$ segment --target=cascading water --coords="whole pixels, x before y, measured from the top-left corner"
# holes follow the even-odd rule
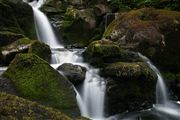
[[[92,67],[85,63],[83,63],[83,61],[82,57],[78,54],[79,50],[74,50],[70,51],[63,48],[63,46],[59,44],[57,39],[50,24],[48,19],[45,14],[41,12],[38,8],[46,1],[44,0],[37,0],[39,1],[34,1],[30,3],[28,3],[32,6],[34,13],[34,18],[35,20],[36,28],[38,39],[47,44],[51,46],[52,52],[52,58],[51,65],[55,68],[64,63],[70,63],[79,65],[83,66],[87,68],[86,77],[86,78],[82,86],[82,88],[78,89],[74,88],[77,94],[76,96],[77,100],[81,113],[81,115],[90,118],[94,120],[102,120],[106,119],[104,116],[104,110],[105,88],[106,90],[105,80],[99,76],[99,70]],[[156,90],[156,95],[157,101],[155,107],[150,110],[146,111],[149,115],[157,113],[158,118],[160,115],[160,119],[156,119],[159,120],[179,120],[180,118],[180,114],[179,116],[180,111],[179,107],[177,104],[170,101],[167,96],[167,92],[166,87],[164,83],[163,78],[161,74],[158,69],[154,66],[148,58],[140,54],[139,55],[149,66],[157,75],[158,79]],[[140,113],[136,113],[127,117],[117,118],[119,117],[110,117],[110,119],[116,120],[114,119],[131,120],[138,120],[142,119],[143,120],[144,112],[142,114]],[[23,1],[27,2],[27,0]],[[170,115],[170,119],[168,118]]]
[[[53,30],[53,29],[47,17],[44,13],[39,10],[39,9],[41,6],[45,1],[46,0],[40,0],[38,1],[34,1],[30,3],[28,3],[32,6],[34,14],[35,25],[38,38],[38,40],[39,40],[47,44],[52,48],[59,48],[63,46],[59,44],[57,38],[54,33]],[[26,2],[27,2],[27,0],[23,0]]]
[[[81,89],[79,91],[75,89],[77,96],[76,95],[77,100],[81,113],[81,115],[90,118],[94,120],[104,120],[104,106],[105,88],[105,84],[104,79],[100,77],[98,73],[100,71],[99,70],[92,67],[85,63],[83,63],[82,57],[78,55],[77,54],[78,50],[71,51],[63,49],[62,47],[64,47],[62,45],[58,44],[57,39],[50,24],[48,19],[45,14],[41,12],[38,8],[46,1],[45,0],[41,0],[37,1],[34,1],[30,3],[29,3],[32,7],[34,12],[34,16],[37,34],[39,40],[51,46],[52,54],[51,66],[55,68],[64,63],[70,63],[83,66],[87,68],[86,77]],[[27,2],[27,0],[23,1]],[[61,48],[61,50],[58,49]]]
[[[139,53],[138,52],[139,55],[148,65],[156,74],[158,78],[156,79],[158,79],[156,89],[156,104],[166,104],[168,100],[167,89],[162,76],[160,72],[156,67],[156,66],[152,64],[150,60],[146,57]]]

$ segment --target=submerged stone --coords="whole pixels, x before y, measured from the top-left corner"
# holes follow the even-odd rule
[[[39,57],[34,54],[18,54],[13,60],[6,71],[3,74],[3,76],[11,80],[15,88],[20,95],[21,96],[25,98],[39,102],[43,104],[57,108],[66,113],[73,116],[74,115],[78,114],[79,112],[76,102],[75,94],[73,90],[72,84],[70,84],[68,80],[55,70],[45,61]]]

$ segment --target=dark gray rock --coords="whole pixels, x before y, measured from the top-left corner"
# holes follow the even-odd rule
[[[86,72],[86,68],[79,65],[74,65],[70,63],[64,63],[64,64],[60,66],[57,68],[58,70],[63,72],[64,75],[68,78],[70,82],[72,82],[75,86],[81,84],[85,79]]]

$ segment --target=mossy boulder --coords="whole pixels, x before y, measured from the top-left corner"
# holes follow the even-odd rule
[[[62,34],[62,37],[66,40],[65,42],[70,44],[79,43],[84,43],[82,44],[87,45],[90,41],[93,36],[94,36],[95,32],[94,30],[96,26],[96,18],[93,9],[86,9],[80,10],[72,8],[68,8],[66,11],[64,19],[62,25],[60,29]]]
[[[3,73],[3,77],[5,77],[11,80],[15,88],[20,95],[25,98],[39,102],[43,104],[57,108],[71,115],[73,115],[79,112],[76,102],[75,94],[73,90],[72,84],[69,83],[68,80],[55,70],[45,61],[39,57],[34,54],[18,54],[13,60],[6,71]]]
[[[135,54],[125,50],[121,48],[115,43],[111,41],[107,40],[98,40],[100,41],[95,41],[90,44],[87,48],[83,54],[84,56],[85,61],[87,61],[91,63],[92,65],[99,66],[103,66],[107,64],[119,61],[119,60],[124,61],[138,61],[140,60],[138,56]]]
[[[104,67],[103,73],[102,75],[107,78],[106,91],[106,105],[107,103],[106,112],[110,115],[121,113],[127,111],[137,111],[142,110],[146,108],[151,108],[153,103],[155,102],[155,98],[156,80],[157,76],[153,72],[145,63],[141,62],[127,63],[129,62],[118,62],[116,63],[110,64],[110,65],[105,68]],[[146,93],[143,92],[145,91]]]
[[[1,31],[7,31],[17,33],[22,33],[22,31],[15,16],[13,12],[13,10],[9,5],[5,4],[5,3],[4,1],[0,1],[0,12],[1,10],[0,15],[0,23]]]
[[[28,53],[31,53],[35,54],[41,58],[47,61],[48,63],[51,59],[51,50],[49,46],[44,43],[37,41],[33,41],[29,48]]]
[[[13,42],[18,39],[26,36],[35,39],[36,37],[36,33],[34,25],[34,20],[32,8],[27,4],[23,2],[21,1],[23,0],[0,0],[0,29],[1,27],[0,34],[0,42],[1,40],[0,46],[6,45]]]
[[[84,79],[85,81],[86,72],[86,68],[79,65],[74,65],[70,63],[65,63],[63,64],[56,69],[60,71],[72,82],[70,83],[72,83],[76,86],[82,83],[83,83]]]
[[[1,52],[2,56],[0,56],[1,63],[4,65],[9,65],[9,64],[14,58],[16,54],[21,53],[33,53],[37,55],[43,59],[47,61],[50,61],[51,57],[51,51],[49,46],[36,40],[32,40],[28,38],[21,38],[10,44],[1,48]]]
[[[21,53],[27,53],[29,48],[31,45],[31,44],[33,41],[27,38],[22,38],[16,41],[11,44],[8,45],[1,48],[1,53],[2,55],[1,60],[3,65],[8,65],[14,58],[16,54]]]
[[[110,24],[104,34],[104,37],[117,42],[123,47],[137,51],[141,52],[145,55],[152,59],[154,63],[158,65],[160,68],[164,70],[179,71],[180,67],[178,62],[180,58],[179,53],[179,49],[180,27],[180,12],[176,11],[164,10],[149,8],[142,8],[144,9],[133,10],[124,13],[120,13],[116,19]]]
[[[46,107],[35,102],[30,101],[16,96],[0,92],[0,119],[4,120],[8,120],[12,119],[14,120],[18,119],[39,120],[45,119],[62,120],[71,120],[73,119],[69,117],[63,113],[55,109],[48,107]]]

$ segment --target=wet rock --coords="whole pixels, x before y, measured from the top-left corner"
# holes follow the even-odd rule
[[[66,11],[65,16],[63,20],[62,26],[61,26],[60,30],[62,33],[63,38],[66,40],[65,42],[70,44],[79,43],[86,45],[90,42],[90,40],[94,35],[95,31],[94,30],[96,26],[96,18],[93,9],[86,9],[80,10],[73,8],[68,8]]]
[[[11,44],[1,48],[2,58],[2,64],[7,65],[12,61],[16,54],[21,53],[27,53],[32,41],[30,39],[26,38],[21,38],[23,39],[20,39],[16,41]]]
[[[109,113],[109,115],[120,113],[127,111],[137,111],[142,110],[146,108],[151,108],[153,103],[155,102],[155,94],[154,92],[156,88],[156,79],[157,77],[152,71],[145,63],[141,62],[128,63],[126,62],[119,62],[111,64],[110,65],[103,69],[103,76],[109,78],[107,79],[106,90],[106,102],[107,106],[106,109],[106,113]]]
[[[91,63],[93,65],[98,66],[100,67],[110,63],[117,62],[121,60],[122,61],[140,61],[139,56],[136,55],[136,54],[129,51],[127,51],[121,48],[115,43],[111,41],[107,40],[98,40],[100,41],[95,41],[90,44],[87,48],[83,54],[84,56],[85,61],[87,61]]]
[[[79,65],[74,65],[70,63],[65,63],[63,64],[56,69],[62,72],[63,72],[64,75],[68,78],[70,82],[74,84],[75,86],[80,84],[83,83],[84,79],[85,81],[86,72],[86,68]]]
[[[5,93],[1,92],[0,93],[0,119],[6,120],[13,119],[36,119],[34,120],[46,119],[63,120],[71,120],[73,119],[69,117],[63,113],[55,109],[41,105],[38,103],[27,100],[20,97]]]
[[[102,16],[106,14],[106,13],[110,13],[111,12],[110,8],[106,5],[102,4],[99,4],[95,5],[94,9],[96,16]]]
[[[50,61],[51,55],[51,51],[48,45],[45,44],[38,41],[32,40],[31,40],[28,38],[22,38],[17,40],[11,44],[8,45],[1,48],[1,53],[2,55],[0,56],[1,60],[1,63],[4,65],[9,65],[9,64],[14,58],[16,54],[21,53],[33,53],[37,55],[43,59],[47,61]]]
[[[3,46],[5,46],[12,43],[13,42],[21,38],[22,38],[26,37],[22,34],[19,34],[6,31],[2,31],[1,33],[0,31],[0,44],[1,48]]]
[[[178,45],[179,47],[180,29],[180,12],[167,10],[163,10],[148,8],[142,8],[144,9],[132,10],[130,12],[120,13],[118,17],[109,25],[105,33],[104,32],[104,37],[109,38],[110,40],[118,42],[121,46],[130,49],[141,52],[142,53],[153,60],[153,62],[159,66],[162,70],[167,70],[174,71],[178,72],[180,69],[179,63],[178,62],[180,58],[178,50],[179,51],[180,51]]]
[[[35,54],[41,58],[48,62],[50,62],[51,58],[51,50],[49,46],[44,43],[37,41],[33,41],[29,48],[28,53],[32,53]]]
[[[34,25],[34,20],[32,8],[27,4],[23,2],[21,1],[23,0],[2,0],[0,3],[0,24],[1,29],[0,32],[2,35],[0,34],[0,40],[2,45],[7,45],[7,43],[11,42],[15,42],[12,40],[18,40],[14,38],[16,38],[24,35],[25,36],[32,38],[36,38],[36,33]]]
[[[0,77],[0,92],[5,92],[11,94],[17,95],[17,90],[16,92],[15,88],[12,83],[11,80],[10,80],[6,78]]]
[[[79,109],[78,109],[76,101],[75,94],[72,87],[72,84],[65,78],[59,73],[55,70],[45,61],[39,57],[34,54],[18,54],[13,60],[6,71],[3,73],[3,77],[10,79],[18,92],[19,95],[23,97],[32,100],[37,101],[43,104],[57,108],[66,113],[73,116],[78,114]]]

